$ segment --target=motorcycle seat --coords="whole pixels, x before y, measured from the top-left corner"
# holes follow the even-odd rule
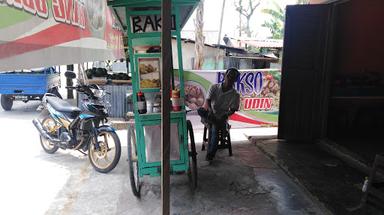
[[[77,115],[82,111],[77,107],[73,106],[67,102],[57,97],[50,96],[46,98],[47,102],[56,110],[61,112],[65,112],[67,114],[73,115]]]

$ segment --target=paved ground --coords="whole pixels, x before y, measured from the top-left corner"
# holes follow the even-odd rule
[[[76,152],[59,150],[56,154],[52,155],[47,154],[40,148],[38,135],[31,121],[36,115],[37,102],[32,102],[27,104],[17,103],[11,113],[0,110],[0,129],[2,136],[3,153],[0,157],[0,165],[2,172],[0,179],[0,198],[2,214],[143,214],[160,214],[160,183],[159,178],[144,178],[144,183],[141,200],[136,199],[131,192],[129,183],[126,147],[126,131],[118,131],[123,145],[123,151],[121,159],[116,168],[108,174],[101,174],[94,171],[87,158]],[[204,153],[198,153],[199,187],[195,193],[191,193],[188,187],[188,180],[186,175],[180,175],[172,176],[171,204],[172,214],[312,214],[328,214],[315,202],[281,170],[252,144],[246,142],[246,131],[233,129],[233,139],[241,142],[233,143],[234,157],[228,157],[226,151],[219,152],[217,159],[209,166],[203,165]],[[201,140],[201,130],[196,129],[197,140]]]
[[[350,209],[359,205],[362,195],[361,187],[366,175],[349,166],[344,162],[336,157],[322,150],[319,145],[312,143],[289,143],[277,140],[258,140],[254,139],[253,143],[276,162],[286,172],[293,178],[298,181],[314,196],[320,201],[331,211],[335,214],[359,214],[361,213]],[[371,214],[378,214],[376,213],[368,213]]]

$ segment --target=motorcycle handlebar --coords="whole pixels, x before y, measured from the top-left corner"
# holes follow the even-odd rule
[[[88,96],[94,98],[95,98],[91,90],[89,85],[79,85],[75,86],[66,86],[67,89],[71,89],[76,90],[79,92],[84,93]],[[106,94],[111,95],[111,93],[107,92],[106,93]]]
[[[67,89],[76,90],[80,92],[83,92],[83,87],[80,85],[76,86],[66,86],[65,88]]]

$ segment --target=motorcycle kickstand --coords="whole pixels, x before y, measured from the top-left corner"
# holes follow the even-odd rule
[[[87,156],[87,153],[84,152],[79,149],[76,151],[78,151],[84,155]]]

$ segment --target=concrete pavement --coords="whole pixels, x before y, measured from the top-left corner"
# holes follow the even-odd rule
[[[118,131],[123,146],[121,159],[116,168],[108,174],[101,174],[93,170],[87,158],[77,152],[59,150],[56,154],[50,155],[45,153],[40,146],[38,134],[31,121],[38,114],[35,110],[39,102],[31,102],[26,104],[17,102],[11,112],[6,112],[0,109],[0,128],[3,151],[0,161],[2,173],[0,179],[0,200],[2,207],[2,214],[139,214],[160,214],[161,210],[160,189],[160,178],[145,177],[140,200],[135,198],[131,192],[129,182],[126,146],[126,130]],[[202,164],[205,153],[200,151],[201,145],[198,144],[198,188],[193,194],[189,189],[187,175],[175,175],[171,177],[172,188],[171,193],[171,206],[172,214],[299,214],[324,214],[328,213],[307,195],[268,158],[253,145],[247,142],[244,130],[238,131],[233,129],[232,139],[234,140],[233,149],[234,156],[228,158],[227,151],[220,151],[215,161],[209,167]],[[197,141],[201,141],[202,129],[195,128]]]

